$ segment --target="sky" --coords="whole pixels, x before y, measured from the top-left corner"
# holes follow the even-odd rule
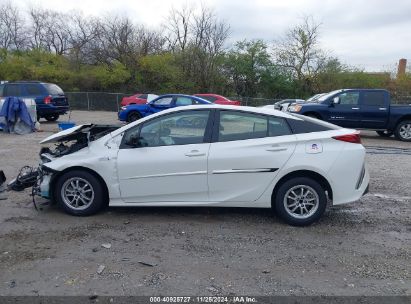
[[[312,16],[317,22],[321,23],[321,47],[330,51],[332,55],[338,57],[343,63],[369,71],[395,71],[399,58],[407,58],[411,66],[411,0],[406,0],[251,0],[136,0],[15,0],[11,2],[26,10],[32,6],[39,6],[64,12],[72,10],[80,11],[84,14],[97,16],[109,14],[126,15],[136,22],[155,29],[166,21],[169,10],[173,7],[177,9],[186,5],[198,7],[202,4],[215,10],[218,17],[230,25],[231,34],[229,42],[246,39],[261,39],[270,42],[280,39],[287,29],[300,22],[303,16]]]

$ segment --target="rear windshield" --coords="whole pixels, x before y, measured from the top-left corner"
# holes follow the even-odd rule
[[[293,119],[288,119],[288,123],[289,123],[292,129],[294,134],[317,132],[333,130],[342,129],[339,126],[306,116],[301,115],[292,113],[287,113],[295,117],[300,119],[299,120]]]
[[[47,83],[43,85],[46,87],[48,94],[53,95],[64,95],[64,93],[62,89],[58,86],[55,84],[54,84]]]

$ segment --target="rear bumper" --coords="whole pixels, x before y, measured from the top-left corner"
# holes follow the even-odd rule
[[[69,106],[58,106],[49,104],[47,105],[37,105],[37,112],[38,112],[40,116],[42,116],[50,114],[58,114],[62,115],[67,113],[69,110]]]
[[[369,189],[369,185],[370,177],[368,172],[365,168],[365,173],[361,183],[358,188],[353,191],[344,191],[344,195],[338,195],[338,198],[333,200],[333,205],[339,205],[354,202],[358,200],[363,196],[368,193]]]

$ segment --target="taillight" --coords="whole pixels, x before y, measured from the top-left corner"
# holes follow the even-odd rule
[[[355,133],[344,135],[337,136],[331,137],[334,139],[347,142],[361,144],[360,132],[355,132]]]
[[[46,104],[50,104],[52,102],[52,98],[49,94],[49,96],[46,96],[44,99],[44,103]]]

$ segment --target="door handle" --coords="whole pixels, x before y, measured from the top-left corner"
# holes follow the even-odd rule
[[[205,156],[206,154],[205,152],[201,152],[197,150],[193,150],[187,153],[185,153],[185,156],[190,157],[201,156]]]
[[[271,146],[271,147],[266,149],[266,151],[273,152],[285,151],[289,148],[285,147],[283,147],[275,145]]]
[[[359,110],[361,108],[357,107],[352,107],[353,110]]]
[[[383,108],[379,108],[379,110],[384,111],[388,109],[384,107]]]

